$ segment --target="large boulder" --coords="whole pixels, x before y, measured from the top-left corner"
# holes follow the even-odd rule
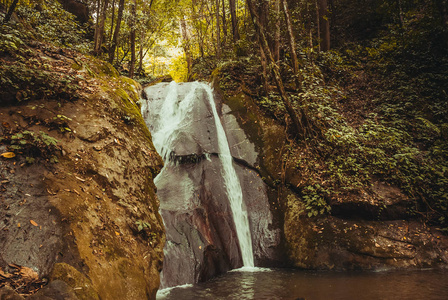
[[[40,299],[154,299],[158,288],[165,240],[163,223],[158,211],[159,203],[155,193],[153,180],[164,164],[152,145],[150,134],[141,116],[137,104],[140,86],[135,82],[119,76],[110,65],[91,58],[72,53],[76,60],[60,55],[55,63],[61,71],[76,75],[80,78],[77,101],[69,101],[62,99],[31,100],[22,105],[0,107],[0,130],[5,142],[0,145],[0,153],[15,151],[15,157],[0,157],[0,205],[0,267],[12,285],[23,294],[35,289],[22,290],[13,282],[24,282],[23,286],[40,287],[49,282]],[[22,150],[11,150],[9,143],[22,145]],[[17,270],[28,270],[34,277],[28,280],[24,277],[28,273]]]

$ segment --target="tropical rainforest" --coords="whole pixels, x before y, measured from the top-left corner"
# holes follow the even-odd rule
[[[315,220],[331,216],[348,220],[411,220],[437,232],[436,238],[445,239],[448,228],[448,1],[443,0],[127,0],[0,0],[0,168],[2,217],[9,218],[10,201],[26,201],[26,191],[37,187],[40,181],[30,175],[46,168],[46,176],[58,184],[47,182],[43,191],[51,200],[62,221],[60,236],[76,236],[77,242],[56,242],[48,252],[71,253],[52,260],[57,266],[36,274],[22,263],[8,261],[8,255],[0,255],[0,287],[8,286],[24,295],[34,294],[47,284],[41,275],[68,282],[63,275],[90,286],[85,292],[75,291],[79,299],[113,299],[98,270],[78,261],[101,261],[100,250],[108,257],[125,257],[117,241],[130,244],[127,251],[138,254],[140,244],[151,247],[149,267],[142,272],[155,275],[159,271],[164,239],[153,183],[142,189],[134,187],[119,195],[114,191],[120,179],[129,179],[131,172],[121,175],[102,174],[97,154],[114,152],[107,140],[118,148],[130,142],[128,157],[118,156],[117,161],[139,157],[132,167],[135,173],[143,163],[147,166],[146,177],[152,180],[162,166],[145,125],[139,134],[146,137],[139,154],[140,144],[129,141],[141,124],[138,109],[141,86],[163,81],[209,81],[234,107],[255,106],[257,112],[248,116],[243,127],[254,130],[256,122],[273,122],[283,128],[282,142],[273,150],[278,160],[261,166],[259,171],[267,185],[279,193],[275,208],[295,216],[279,216],[280,223],[296,218]],[[126,234],[108,213],[78,219],[81,210],[68,210],[57,193],[68,193],[73,197],[85,197],[85,208],[94,210],[101,198],[112,198],[116,206],[107,206],[114,213],[129,210],[128,230],[133,237],[126,241]],[[114,293],[128,299],[154,298],[158,283],[150,283],[123,258],[112,272],[131,272],[135,281],[149,286],[142,295],[125,284],[115,288]],[[88,119],[94,115],[108,123],[107,130],[95,131],[81,117]],[[317,266],[304,262],[290,249],[291,265],[313,268]],[[84,222],[93,219],[97,222],[88,239]],[[294,228],[288,228],[284,237],[293,245]],[[34,218],[25,224],[31,229],[38,228],[39,220]],[[74,183],[64,187],[62,175],[73,178]],[[91,153],[84,149],[80,142],[95,144]],[[146,199],[151,208],[137,206],[138,199]],[[13,188],[13,176],[27,184]],[[16,221],[9,234],[26,226]],[[50,232],[34,243],[42,247]],[[142,163],[140,155],[150,156],[150,162]],[[75,252],[73,243],[87,243]],[[106,231],[111,233],[102,239],[97,237]],[[2,231],[13,223],[3,222]],[[61,286],[52,288],[69,293]],[[2,243],[9,241],[2,232]],[[82,150],[71,153],[72,146]],[[109,106],[105,98],[114,99]]]

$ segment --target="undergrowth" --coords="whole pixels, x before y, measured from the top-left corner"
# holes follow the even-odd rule
[[[440,225],[441,229],[448,230],[448,99],[446,85],[448,81],[448,55],[435,49],[415,47],[416,42],[400,32],[390,31],[364,45],[352,43],[341,49],[319,54],[317,58],[307,59],[301,69],[303,92],[288,91],[294,105],[306,113],[312,125],[314,137],[305,142],[291,141],[283,155],[284,163],[290,165],[306,179],[301,185],[293,188],[301,197],[309,217],[330,213],[332,205],[354,195],[373,194],[371,187],[377,181],[398,187],[410,200],[408,218],[421,216],[428,222]],[[285,109],[275,89],[267,95],[263,94],[261,87],[261,64],[252,58],[237,58],[218,65],[221,88],[226,91],[233,91],[244,85],[250,86],[258,105],[267,114],[285,125]],[[292,86],[293,78],[285,70],[282,75],[286,85]],[[310,49],[300,49],[304,54]],[[412,38],[418,39],[411,31]]]

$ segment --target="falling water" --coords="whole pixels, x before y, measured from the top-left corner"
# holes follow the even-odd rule
[[[215,104],[213,100],[213,94],[212,90],[208,85],[202,84],[207,93],[209,102],[213,112],[217,133],[219,151],[220,151],[219,157],[223,166],[223,176],[229,199],[240,247],[244,267],[254,267],[254,262],[252,246],[252,242],[247,211],[243,201],[243,195],[239,179],[233,166],[233,158],[231,154],[230,149],[225,132],[217,112]]]
[[[219,156],[222,166],[222,176],[224,180],[227,195],[229,200],[240,248],[241,255],[244,267],[254,267],[254,258],[252,246],[252,241],[247,211],[244,203],[241,185],[233,165],[233,161],[226,135],[217,111],[213,96],[213,92],[210,86],[204,83],[195,82],[179,85],[172,81],[168,87],[168,93],[158,97],[164,101],[156,101],[151,104],[145,101],[142,106],[142,111],[146,120],[148,114],[152,115],[152,119],[149,125],[155,147],[162,156],[166,166],[175,163],[171,161],[171,154],[173,154],[176,140],[181,135],[188,131],[185,129],[192,124],[193,109],[196,101],[200,101],[197,97],[201,89],[204,90],[207,97],[212,111],[217,134]],[[190,87],[185,97],[181,99],[181,93],[179,89],[187,85]],[[158,181],[164,171],[155,179],[156,186]]]
[[[173,144],[179,133],[182,129],[189,125],[191,120],[189,119],[195,98],[195,91],[198,86],[196,82],[182,101],[179,100],[178,89],[177,83],[173,81],[169,85],[167,94],[163,102],[161,102],[161,107],[152,107],[152,109],[156,109],[160,112],[156,115],[158,119],[151,122],[157,127],[151,128],[152,136],[154,145],[159,153],[164,159],[165,163],[169,163],[170,155],[173,150]],[[142,111],[144,112],[148,110],[146,101],[142,106]]]

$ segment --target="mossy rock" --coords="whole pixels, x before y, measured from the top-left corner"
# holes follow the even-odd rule
[[[100,299],[97,293],[94,289],[90,280],[84,275],[77,270],[72,266],[65,263],[57,263],[54,267],[52,272],[50,276],[50,281],[60,280],[66,283],[73,288],[76,295],[79,299],[84,300]]]

